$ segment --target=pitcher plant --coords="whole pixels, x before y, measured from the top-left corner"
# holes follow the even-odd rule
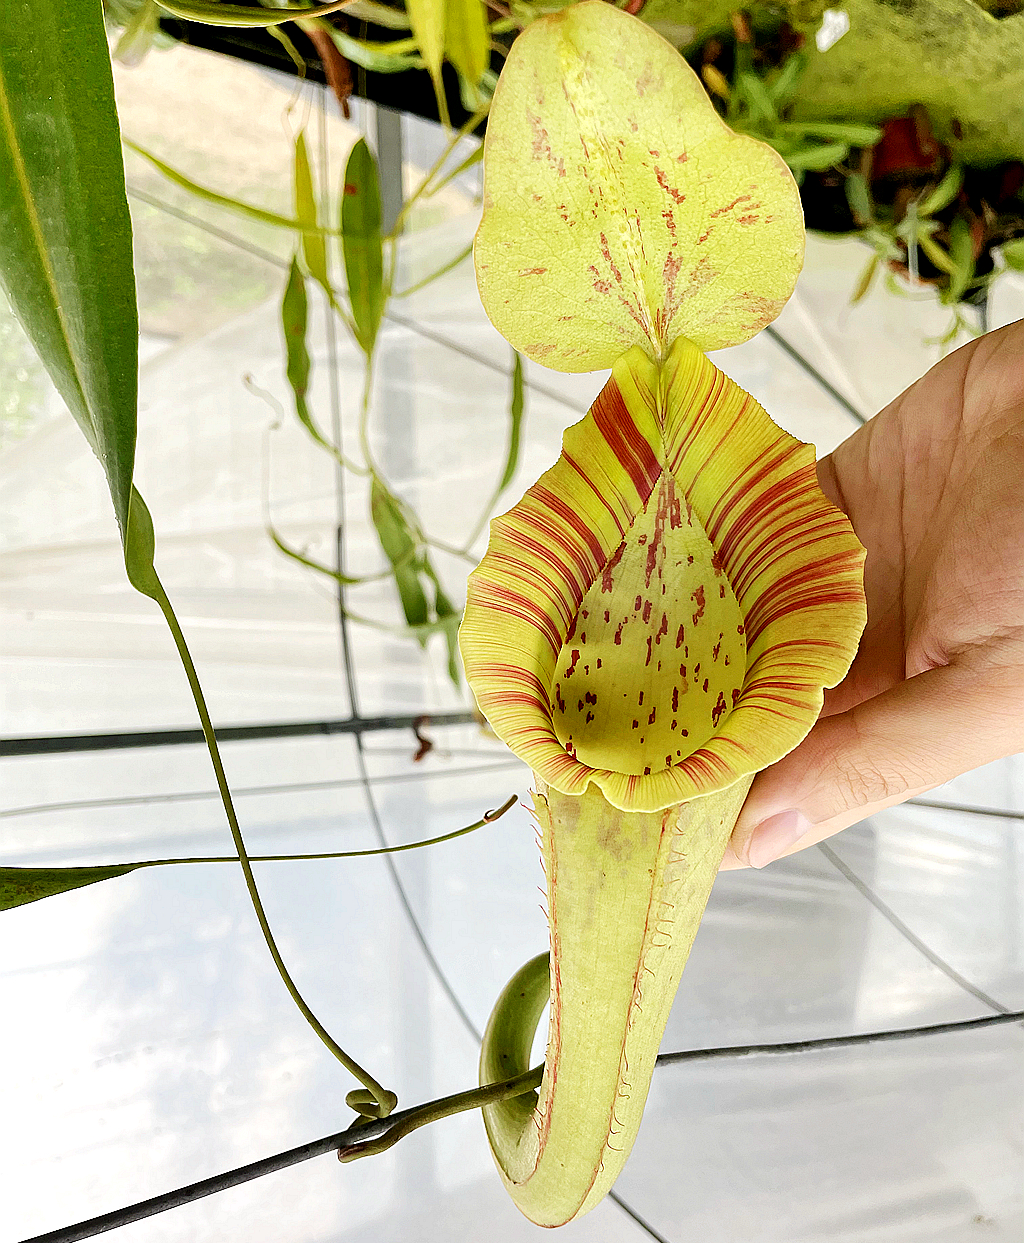
[[[507,986],[491,1017],[481,1050],[481,1084],[525,1072],[539,1016],[550,999],[546,1070],[539,1091],[484,1108],[485,1125],[498,1168],[516,1204],[535,1223],[555,1227],[589,1211],[611,1188],[636,1137],[667,1015],[717,870],[753,776],[799,744],[852,661],[866,617],[862,585],[863,551],[847,519],[817,487],[813,447],[790,437],[703,353],[746,341],[776,317],[793,290],[803,256],[803,226],[796,184],[773,150],[727,129],[679,53],[639,20],[599,0],[586,1],[535,22],[515,42],[494,97],[485,148],[484,211],[474,250],[480,293],[491,321],[517,350],[548,367],[572,372],[611,367],[611,377],[582,421],[565,431],[561,456],[510,512],[492,522],[488,553],[471,576],[460,644],[469,683],[492,729],[532,768],[548,895],[551,952],[528,963]]]

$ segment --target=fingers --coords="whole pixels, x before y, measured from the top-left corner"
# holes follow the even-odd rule
[[[797,749],[756,777],[732,835],[723,868],[758,867],[813,844],[878,811],[926,791],[980,765],[1024,749],[1020,659],[1014,659],[1013,666],[987,653],[965,662],[931,669],[845,712],[820,720]]]

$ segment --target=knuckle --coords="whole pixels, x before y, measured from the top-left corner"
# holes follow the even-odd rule
[[[854,807],[887,801],[905,793],[910,787],[907,776],[890,768],[884,768],[879,765],[861,760],[854,766],[848,766],[835,762],[826,777],[838,792],[845,806]]]

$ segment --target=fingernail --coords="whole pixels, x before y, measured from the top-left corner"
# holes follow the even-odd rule
[[[772,816],[760,823],[753,832],[747,847],[747,858],[752,867],[761,868],[774,861],[813,827],[810,821],[798,810],[788,809]]]

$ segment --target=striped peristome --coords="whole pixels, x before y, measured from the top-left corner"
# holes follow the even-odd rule
[[[510,512],[492,522],[489,550],[470,580],[461,643],[468,678],[483,712],[499,736],[553,789],[577,795],[594,782],[612,805],[624,810],[653,811],[726,787],[780,759],[806,735],[821,709],[824,687],[835,685],[849,668],[866,615],[861,584],[864,553],[845,515],[826,500],[817,485],[813,449],[780,430],[761,407],[685,339],[679,339],[660,365],[635,346],[614,365],[612,376],[584,419],[566,431],[559,460]],[[664,656],[684,652],[670,667]]]

